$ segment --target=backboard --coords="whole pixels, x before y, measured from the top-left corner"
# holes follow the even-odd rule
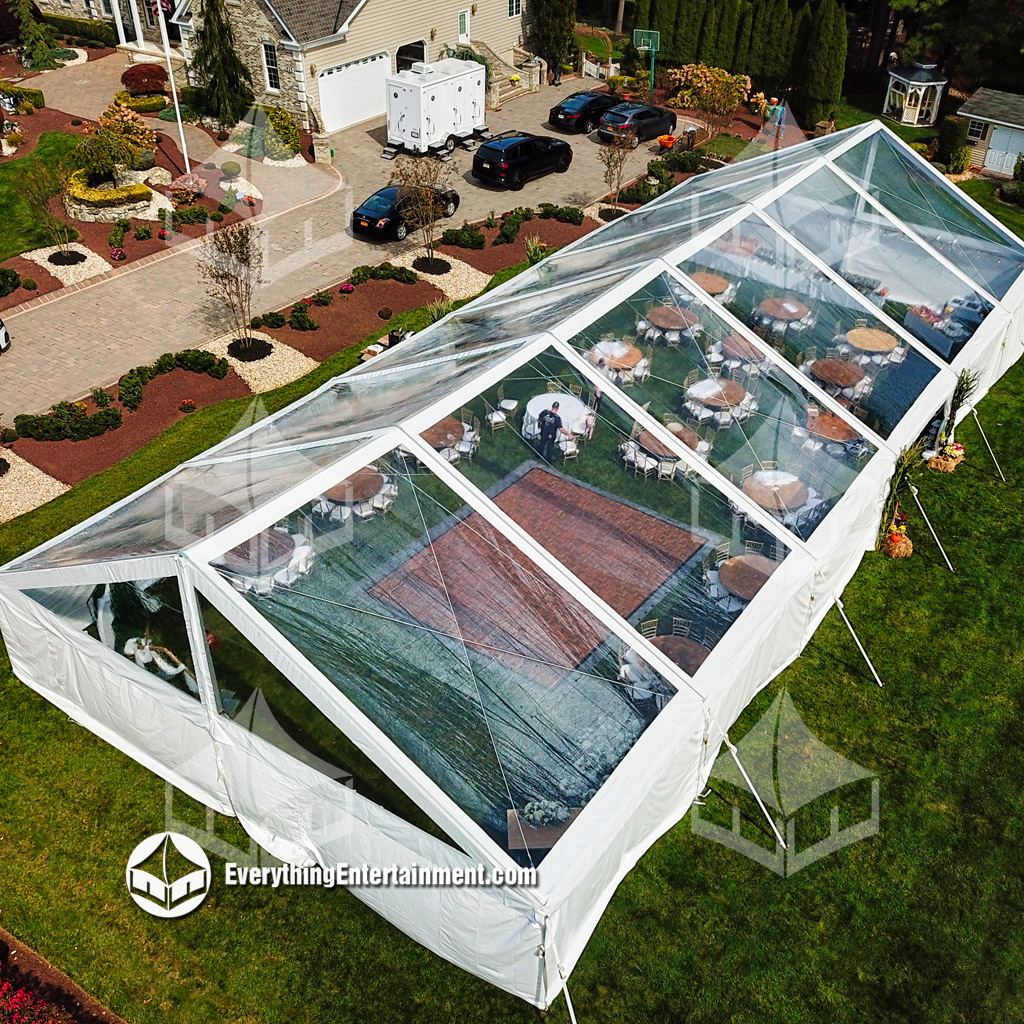
[[[655,30],[635,29],[633,35],[633,44],[636,49],[647,49],[654,53],[658,52],[660,48],[660,31]]]

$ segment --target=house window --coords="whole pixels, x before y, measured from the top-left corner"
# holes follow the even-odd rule
[[[148,0],[143,5],[146,25],[151,29],[156,28],[156,23],[153,8]]]
[[[280,91],[280,79],[276,46],[271,43],[263,43],[263,53],[267,88],[271,91]]]
[[[988,124],[982,121],[972,120],[969,126],[967,135],[968,141],[975,144],[985,140],[987,134]]]
[[[113,12],[111,0],[102,0],[102,8],[103,14],[109,17],[113,17]]]
[[[522,10],[522,0],[508,0],[508,16],[512,18],[521,16]]]

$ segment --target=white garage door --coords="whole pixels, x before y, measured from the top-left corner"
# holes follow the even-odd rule
[[[989,149],[985,156],[984,167],[998,173],[1009,174],[1013,173],[1015,162],[1019,153],[1024,152],[1024,132],[1002,127],[994,127]]]
[[[332,132],[385,113],[386,107],[386,95],[385,80],[391,69],[391,58],[387,50],[362,59],[331,67],[319,72],[318,77],[320,101],[320,111],[326,132]]]

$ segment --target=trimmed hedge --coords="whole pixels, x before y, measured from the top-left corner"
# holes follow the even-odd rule
[[[198,111],[206,111],[207,104],[205,90],[201,87],[188,85],[180,87],[179,94],[179,103]]]
[[[999,197],[1005,202],[1011,203],[1020,206],[1024,206],[1024,182],[1015,180],[1002,183],[998,190]],[[0,294],[4,294],[1,289]]]
[[[148,96],[144,97],[130,99],[127,104],[130,109],[138,113],[152,113],[162,111],[169,104],[165,96]]]
[[[272,131],[264,133],[264,142],[265,154],[272,159],[285,160],[297,154],[301,147],[301,137],[298,127],[290,113],[279,107],[267,108],[267,120]]]
[[[44,94],[40,90],[11,85],[5,82],[2,87],[4,95],[13,97],[17,102],[26,101],[30,103],[36,108],[42,108],[46,106]]]
[[[106,408],[89,415],[84,415],[76,419],[59,418],[53,415],[20,415],[15,417],[14,425],[19,437],[30,438],[40,441],[83,440],[119,428],[122,424],[122,415],[119,409]]]
[[[690,150],[677,153],[668,153],[660,161],[670,172],[689,173],[699,172],[706,169],[705,157],[699,150]]]
[[[476,225],[471,225],[464,221],[463,226],[457,229],[446,229],[442,235],[440,243],[470,249],[484,249],[486,242],[486,237]]]
[[[118,382],[119,399],[123,405],[133,411],[137,409],[142,402],[144,385],[157,375],[168,373],[177,367],[196,373],[204,373],[216,379],[222,379],[226,376],[229,366],[227,359],[219,359],[210,352],[197,349],[187,349],[174,353],[164,353],[152,364],[138,366],[128,371]]]
[[[363,265],[354,268],[347,282],[354,285],[360,285],[372,279],[377,280],[394,280],[401,283],[414,284],[418,280],[418,276],[412,269],[396,267],[386,262],[376,267]]]
[[[44,22],[52,25],[64,34],[105,43],[107,46],[114,47],[118,46],[118,41],[115,27],[111,24],[98,20],[90,20],[43,13],[42,17]]]
[[[21,286],[21,278],[17,271],[10,268],[0,268],[0,298],[12,293]]]
[[[73,173],[68,180],[67,194],[75,201],[87,206],[98,209],[113,207],[135,202],[148,202],[152,193],[148,186],[140,184],[105,190],[90,188],[87,183],[87,174],[83,169]]]
[[[948,114],[942,121],[939,127],[937,156],[940,162],[950,165],[958,151],[968,144],[969,119]]]
[[[499,233],[491,245],[509,244],[515,241],[523,222],[533,220],[533,209],[518,207],[504,216]]]
[[[540,203],[538,215],[541,219],[555,219],[560,222],[572,224],[578,226],[582,225],[584,218],[583,210],[577,207],[569,206],[560,206],[549,203]]]

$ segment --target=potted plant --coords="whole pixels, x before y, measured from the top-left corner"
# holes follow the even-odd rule
[[[893,516],[886,530],[882,545],[882,551],[890,557],[895,558],[902,558],[909,557],[913,552],[913,545],[911,540],[907,535],[907,515],[900,510],[897,500]]]
[[[953,472],[963,459],[965,454],[964,448],[961,444],[942,438],[943,442],[937,454],[928,460],[929,468],[945,472]]]

